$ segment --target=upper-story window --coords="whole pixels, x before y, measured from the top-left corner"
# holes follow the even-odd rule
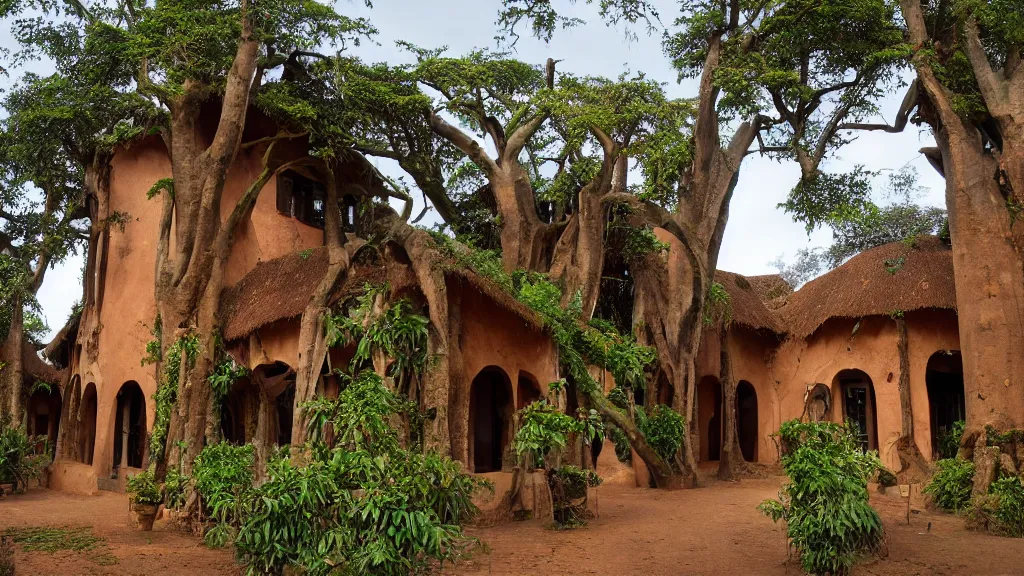
[[[307,225],[323,229],[326,199],[326,193],[323,184],[303,176],[293,171],[286,171],[279,176],[277,186],[277,210],[283,214],[293,217]]]

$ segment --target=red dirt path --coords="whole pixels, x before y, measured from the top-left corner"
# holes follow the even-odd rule
[[[444,573],[464,576],[489,575],[574,575],[597,574],[657,576],[666,575],[801,574],[797,565],[787,562],[782,526],[774,525],[753,507],[762,500],[776,495],[781,477],[726,483],[716,482],[704,489],[670,492],[633,488],[613,478],[598,489],[600,517],[586,527],[571,531],[553,531],[534,521],[470,530],[491,549]],[[79,574],[184,576],[238,574],[229,551],[206,550],[195,537],[173,531],[161,520],[151,534],[133,531],[124,495],[104,493],[96,497],[83,497],[35,489],[28,494],[0,499],[0,529],[12,526],[93,526],[94,533],[105,538],[111,552],[120,562],[114,566],[99,566],[82,553],[16,552],[18,576]],[[854,575],[1024,575],[1024,541],[964,531],[960,518],[923,511],[912,516],[910,527],[904,523],[905,507],[900,501],[873,496],[873,503],[882,515],[889,538],[889,557],[859,564]]]

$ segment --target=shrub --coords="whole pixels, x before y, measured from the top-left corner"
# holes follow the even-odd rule
[[[147,470],[131,476],[127,478],[126,487],[127,491],[132,502],[145,505],[157,505],[161,503],[162,499],[159,486],[156,481],[153,471]]]
[[[185,504],[188,493],[188,488],[190,481],[190,477],[181,473],[177,468],[168,468],[165,479],[164,489],[165,493],[164,501],[167,508],[174,509],[180,508]]]
[[[937,435],[937,440],[939,459],[948,459],[955,458],[959,450],[965,424],[963,420],[955,421],[950,429],[941,428]]]
[[[306,406],[311,416],[311,437],[319,439],[304,449],[302,465],[286,457],[273,458],[267,465],[267,480],[261,486],[245,490],[233,500],[237,503],[238,528],[234,538],[237,555],[249,574],[280,574],[287,566],[300,568],[303,574],[373,574],[402,576],[421,573],[462,556],[476,541],[464,535],[461,525],[478,512],[471,499],[474,492],[487,483],[463,472],[459,463],[433,452],[423,453],[402,449],[389,420],[403,404],[371,371],[346,380],[346,386],[337,400],[318,399]],[[229,461],[236,473],[224,474],[215,484],[219,486],[240,486],[249,458],[217,446],[206,463]],[[195,475],[197,488],[202,493],[205,475],[197,462]],[[330,425],[335,440],[327,444],[323,431]],[[231,529],[218,527],[212,533],[230,537]],[[219,489],[221,495],[232,491]]]
[[[46,446],[46,436],[32,437],[27,434],[25,428],[13,426],[9,416],[0,415],[0,483],[9,483],[14,484],[15,491],[22,491],[26,489],[29,481],[39,478],[49,461],[49,452],[48,448],[38,455],[35,451],[35,447],[40,444]]]
[[[957,458],[949,458],[936,461],[937,471],[924,489],[924,493],[931,495],[936,505],[944,510],[956,513],[966,510],[970,502],[975,468],[972,462]]]
[[[563,465],[548,472],[548,481],[552,491],[552,497],[554,505],[554,517],[556,524],[562,527],[576,527],[584,524],[587,517],[587,502],[588,488],[600,485],[602,479],[592,470],[587,470],[571,465]]]
[[[855,430],[849,425],[792,421],[784,422],[779,431],[782,465],[790,480],[780,488],[779,500],[765,500],[758,508],[775,521],[786,520],[788,541],[798,553],[804,570],[813,574],[846,574],[861,553],[877,551],[883,540],[882,520],[868,502],[867,482],[881,465],[875,452],[862,452]]]
[[[236,446],[226,442],[207,445],[196,458],[193,471],[196,490],[200,496],[204,511],[217,523],[206,535],[206,544],[217,547],[225,545],[235,534],[240,523],[243,504],[252,488],[255,456],[253,445]]]
[[[991,484],[989,494],[976,499],[970,513],[969,526],[986,526],[997,534],[1013,537],[1024,537],[1024,486],[1018,476],[1003,476]]]
[[[639,429],[651,447],[664,460],[671,463],[682,445],[685,428],[685,419],[679,414],[666,405],[659,404],[652,409],[649,416],[640,405],[636,407],[636,422]]]

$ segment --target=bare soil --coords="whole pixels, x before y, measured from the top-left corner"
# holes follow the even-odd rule
[[[487,545],[469,561],[443,572],[462,576],[489,575],[715,575],[720,574],[799,575],[799,565],[788,560],[783,527],[772,523],[754,508],[760,501],[775,496],[783,478],[744,479],[738,482],[713,482],[703,489],[669,492],[631,487],[631,476],[613,473],[597,491],[599,517],[582,528],[570,531],[554,531],[537,520],[469,530]],[[116,565],[102,566],[87,552],[16,552],[18,576],[79,574],[181,576],[239,574],[229,550],[207,550],[196,537],[173,530],[165,520],[158,520],[152,533],[134,531],[124,495],[108,493],[88,498],[39,489],[0,500],[0,529],[16,526],[92,526],[95,534],[104,538],[110,553],[119,560]],[[855,568],[854,575],[1024,575],[1024,541],[965,531],[962,518],[920,510],[905,524],[905,503],[892,497],[873,495],[873,503],[883,517],[888,538],[888,557],[866,559]]]

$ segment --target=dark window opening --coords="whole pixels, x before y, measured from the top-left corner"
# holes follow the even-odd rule
[[[115,417],[114,452],[114,468],[124,467],[139,468],[143,467],[143,459],[145,447],[146,431],[145,397],[139,385],[133,381],[129,381],[122,386],[117,395],[117,401]]]
[[[97,397],[95,383],[89,383],[86,387],[82,397],[79,420],[78,441],[78,453],[79,461],[88,465],[92,465],[95,446],[97,414]]]
[[[510,380],[501,368],[486,368],[473,379],[470,392],[470,426],[471,434],[470,445],[473,470],[478,473],[500,471],[503,466],[503,456],[510,439],[510,427],[512,416],[512,392]]]
[[[293,412],[295,393],[295,383],[293,382],[276,398],[277,426],[277,445],[282,446],[290,444],[291,440],[293,424]]]
[[[754,463],[757,459],[758,435],[758,415],[757,396],[753,385],[742,379],[737,385],[736,400],[737,434],[742,455],[745,461]]]
[[[959,351],[940,351],[930,356],[926,370],[926,386],[929,403],[932,453],[933,459],[955,457],[956,446],[946,446],[946,453],[942,453],[943,445],[948,443],[943,442],[951,432],[954,424],[965,419],[965,398],[962,359]]]
[[[722,415],[723,393],[721,384],[716,377],[708,375],[700,380],[697,391],[697,409],[700,434],[700,461],[720,461],[723,422]]]
[[[835,379],[841,394],[844,420],[854,422],[863,451],[877,449],[877,428],[875,410],[875,401],[872,383],[867,374],[859,370],[844,370],[839,373]],[[837,388],[834,382],[833,389]]]
[[[326,202],[326,192],[322,184],[292,171],[286,171],[278,178],[276,206],[279,212],[294,218],[307,225],[318,228],[324,228],[324,218]]]

